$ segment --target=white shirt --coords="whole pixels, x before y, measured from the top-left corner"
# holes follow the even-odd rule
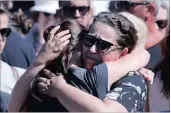
[[[149,111],[152,112],[167,112],[165,111],[169,112],[170,110],[170,98],[168,99],[167,100],[162,92],[161,93],[162,89],[163,83],[161,82],[159,76],[156,76],[154,79],[153,85],[150,87],[149,96]]]
[[[7,109],[7,105],[9,101],[10,96],[15,84],[16,84],[16,79],[14,77],[13,72],[10,66],[6,63],[0,60],[0,102],[1,100],[0,105],[1,109],[5,110]],[[14,67],[16,70],[20,78],[22,76],[25,71],[25,69],[21,69],[21,68]]]

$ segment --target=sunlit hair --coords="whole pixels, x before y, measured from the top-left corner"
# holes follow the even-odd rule
[[[144,21],[138,17],[133,15],[133,14],[126,12],[121,12],[120,14],[124,16],[130,21],[134,24],[135,28],[137,31],[138,40],[137,41],[137,46],[141,45],[145,47],[145,44],[148,37],[148,29]]]

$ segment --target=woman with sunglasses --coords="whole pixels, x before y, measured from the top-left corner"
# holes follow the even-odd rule
[[[77,71],[82,69],[81,68],[77,68],[75,72],[75,73],[71,70],[69,74],[72,72],[74,77],[76,77],[74,81],[74,79],[71,75],[65,76],[67,81],[68,82],[76,87],[77,87],[95,96],[100,98],[100,92],[96,91],[96,89],[91,89],[91,85],[93,86],[94,83],[91,84],[91,78],[99,76],[100,76],[106,80],[105,78],[107,77],[105,72],[104,74],[103,70],[101,74],[99,69],[98,71],[98,66],[96,66],[92,69],[94,73],[91,72],[91,70],[87,71],[85,69],[82,71]],[[27,92],[28,88],[28,86],[25,86],[28,85],[30,83],[29,81],[45,66],[36,66],[32,65],[25,75],[25,78],[27,78],[27,80],[23,78],[23,82],[26,83],[28,82],[22,89],[22,90],[24,89],[23,93],[24,92]],[[14,100],[19,98],[17,96],[16,98],[17,85],[16,85],[12,99],[11,104],[9,108],[10,111],[18,111],[21,107],[22,105],[20,104],[24,103],[26,97],[23,97],[23,95],[19,94],[20,100],[17,104],[13,105],[15,104],[12,103],[16,101]],[[97,45],[99,51],[104,52],[106,51],[107,52],[111,46],[113,46],[115,45],[107,41],[100,39],[96,39],[98,40],[89,41],[90,42]],[[145,65],[143,61],[142,64],[137,63],[139,62],[132,62],[133,64],[130,65],[133,65],[137,65],[137,66],[133,68],[130,66],[131,67],[130,70],[126,70],[129,68],[124,68],[126,69],[119,73],[118,73],[115,71],[114,73],[112,69],[110,69],[109,73],[110,75],[110,70],[112,74],[116,73],[117,76],[113,77],[111,82],[114,81],[116,81],[126,74],[128,71],[133,70],[137,70],[137,69],[139,65],[143,66]],[[38,60],[42,59],[41,62],[43,62],[44,63],[40,63],[44,65],[45,62],[50,60],[51,59],[46,60],[44,60],[47,59],[47,55],[46,58],[42,53],[38,53],[41,54],[37,60],[38,63]],[[94,36],[83,34],[83,40],[84,45],[89,39],[88,38],[92,39]],[[101,99],[104,98],[105,94],[106,92],[107,94],[108,84],[107,84],[103,86],[106,88],[103,88],[98,86],[99,90],[102,88],[102,90],[106,91],[101,98]],[[133,34],[129,34],[132,36],[133,35],[135,31],[133,29],[135,29],[134,28],[130,22],[128,26],[132,29],[132,30]],[[85,76],[83,79],[87,79],[89,81],[83,81],[83,83],[82,83],[76,80],[81,80],[80,77],[82,77]],[[51,32],[52,37],[53,36],[52,32],[59,29],[59,27],[55,27]],[[108,67],[108,64],[111,68],[113,67],[109,65],[117,65],[114,63],[106,63]],[[138,57],[131,57],[128,55],[126,59],[132,58],[133,59]],[[122,66],[131,64],[129,62],[124,62],[125,64],[122,65]],[[102,65],[100,66],[105,68],[105,64],[100,64]],[[40,81],[46,78],[39,78],[39,82]],[[86,35],[88,40],[86,42],[84,39],[86,37]],[[46,110],[48,109],[47,105],[45,108],[41,108]],[[20,84],[20,85],[22,84],[20,80],[20,83],[18,81],[18,85]],[[124,59],[119,62],[123,63],[124,60]],[[50,50],[50,51],[52,55],[53,51]],[[56,106],[54,105],[49,105],[49,107],[52,106]],[[42,57],[43,55],[44,59],[40,58]],[[59,105],[58,107],[56,107],[57,111],[58,109]],[[67,32],[64,34],[68,34],[68,32]],[[49,49],[53,49],[54,48],[49,48]],[[97,74],[98,75],[93,75],[93,74]],[[50,94],[52,94],[51,96],[54,94],[52,93]],[[88,79],[87,77],[91,77],[89,78]],[[121,18],[123,18],[122,15]],[[128,27],[127,31],[129,29]],[[54,39],[53,43],[55,41]],[[44,71],[47,72],[47,70]],[[87,87],[89,89],[86,89]],[[24,95],[27,96],[27,94]],[[53,111],[52,108],[51,111]],[[50,53],[48,53],[49,54],[50,56]],[[59,54],[58,52],[58,54],[57,57]],[[32,71],[35,70],[34,72]],[[80,74],[82,75],[79,75],[80,72]],[[83,74],[82,74],[81,73],[85,73]],[[40,85],[39,83],[38,86]],[[126,21],[128,21],[127,19]],[[72,26],[71,28],[73,28]],[[75,61],[74,59],[73,61]],[[86,84],[86,88],[85,87]],[[21,87],[20,89],[21,91]],[[22,100],[21,97],[22,96]],[[57,106],[57,104],[55,105]],[[72,35],[72,32],[71,33]],[[46,48],[46,45],[45,46]],[[87,82],[89,83],[86,83]],[[81,84],[78,84],[79,83]]]
[[[0,86],[0,112],[6,112],[8,109],[8,105],[10,98],[11,93],[14,86],[20,77],[25,71],[26,70],[17,67],[13,67],[2,61],[1,58],[0,58],[0,79],[1,77]],[[8,28],[8,15],[5,11],[0,9],[0,57],[2,56],[1,55],[3,51],[7,38],[10,34],[12,29]]]
[[[145,106],[146,90],[144,80],[139,76],[132,76],[137,74],[133,73],[130,73],[129,76],[123,78],[114,84],[110,87],[111,83],[115,82],[114,81],[114,77],[116,77],[115,79],[116,81],[117,75],[113,75],[113,79],[110,75],[110,71],[115,68],[111,65],[109,66],[106,62],[104,63],[108,65],[108,83],[110,91],[102,100],[99,99],[75,88],[69,85],[67,85],[62,76],[57,76],[56,78],[54,74],[47,70],[45,71],[47,75],[47,76],[52,79],[50,80],[51,84],[48,84],[47,79],[40,79],[41,83],[39,85],[40,91],[43,93],[48,95],[52,97],[58,98],[61,103],[70,111],[82,111],[91,112],[95,111],[104,112],[108,111],[113,112],[120,111],[124,112],[129,111],[129,112],[134,111],[144,111]],[[112,30],[107,29],[106,25],[112,26],[114,24],[114,28],[118,30],[118,28],[123,30],[126,26],[126,22],[124,28],[117,26],[117,22],[121,22],[119,25],[123,26],[122,21],[124,24],[124,19],[118,15],[114,15],[110,13],[100,13],[100,14],[96,16],[92,26],[91,26],[89,34],[95,33],[94,32],[99,28],[98,24],[108,32],[110,31],[112,34]],[[92,49],[93,46],[95,46],[98,52],[102,54],[102,53],[106,53],[110,51],[112,49],[113,51],[117,51],[117,46],[104,40],[99,37],[98,38],[94,36],[90,35],[86,35],[88,36],[84,39],[83,37],[83,42],[84,46],[85,46]],[[147,37],[147,29],[145,25],[142,21],[138,21],[135,19],[139,19],[132,16],[128,15],[130,14],[124,14],[123,12],[123,15],[127,15],[126,17],[133,21],[135,21],[134,26],[136,23],[136,27],[138,31],[138,43],[135,50],[140,51],[144,50],[145,46],[145,40]],[[95,88],[96,90],[100,91],[101,89],[97,87],[96,86],[96,85],[101,86],[106,83],[106,79],[100,79],[101,83],[97,82],[99,78],[100,74],[95,77],[95,81],[91,81],[96,83],[95,84],[95,86],[92,86],[91,89]],[[102,74],[101,76],[105,76],[105,66],[101,67],[99,66],[97,69],[99,73],[103,73]],[[133,31],[128,28],[130,34],[133,38],[132,32],[135,36],[136,33],[133,33]],[[119,38],[123,39],[122,35],[122,31],[116,33],[121,33]],[[42,87],[44,87],[43,83],[49,88],[45,89]],[[102,36],[102,31],[103,31],[98,30]],[[89,68],[88,64],[86,68],[90,69],[91,65]],[[112,45],[116,48],[111,49]],[[117,69],[121,71],[118,65]],[[106,24],[99,23],[97,22],[103,22]],[[103,39],[105,36],[103,33]],[[72,77],[71,74],[69,77],[73,78]],[[49,92],[53,92],[50,95]],[[127,25],[129,26],[128,22]],[[116,73],[116,70],[112,70],[115,71]],[[108,47],[105,46],[107,45]],[[94,58],[95,60],[95,55]],[[62,74],[57,74],[60,75]]]

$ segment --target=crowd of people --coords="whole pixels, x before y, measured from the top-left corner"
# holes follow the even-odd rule
[[[56,0],[35,0],[34,5],[29,9],[31,17],[29,18],[24,9],[20,8],[14,13],[10,10],[15,6],[11,0],[6,1],[0,1],[0,81],[0,112],[170,112],[170,13],[169,0],[162,1],[148,0],[105,1],[77,0],[62,1]]]

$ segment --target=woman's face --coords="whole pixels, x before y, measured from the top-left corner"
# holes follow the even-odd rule
[[[161,29],[162,29],[166,27],[169,23],[168,24],[169,18],[169,17],[168,13],[166,9],[162,7],[160,7],[156,16],[156,22],[160,30]]]
[[[8,26],[8,15],[4,14],[0,14],[0,29],[5,28],[9,27]],[[0,32],[0,54],[1,54],[4,48],[6,42],[6,38],[8,37],[3,37]]]
[[[102,42],[100,45],[103,47],[104,47],[105,43],[103,43],[103,41],[107,41],[105,42],[113,44],[112,46],[110,45],[108,50],[104,52],[102,51],[101,50],[98,45],[98,41],[95,42],[91,47],[87,47],[83,41],[83,59],[85,68],[89,69],[93,66],[103,62],[112,61],[116,61],[120,56],[120,51],[117,49],[118,45],[116,41],[117,37],[117,35],[114,29],[108,25],[101,22],[95,22],[90,29],[89,33],[88,34],[94,37],[91,38],[94,39],[103,39],[99,42]]]

